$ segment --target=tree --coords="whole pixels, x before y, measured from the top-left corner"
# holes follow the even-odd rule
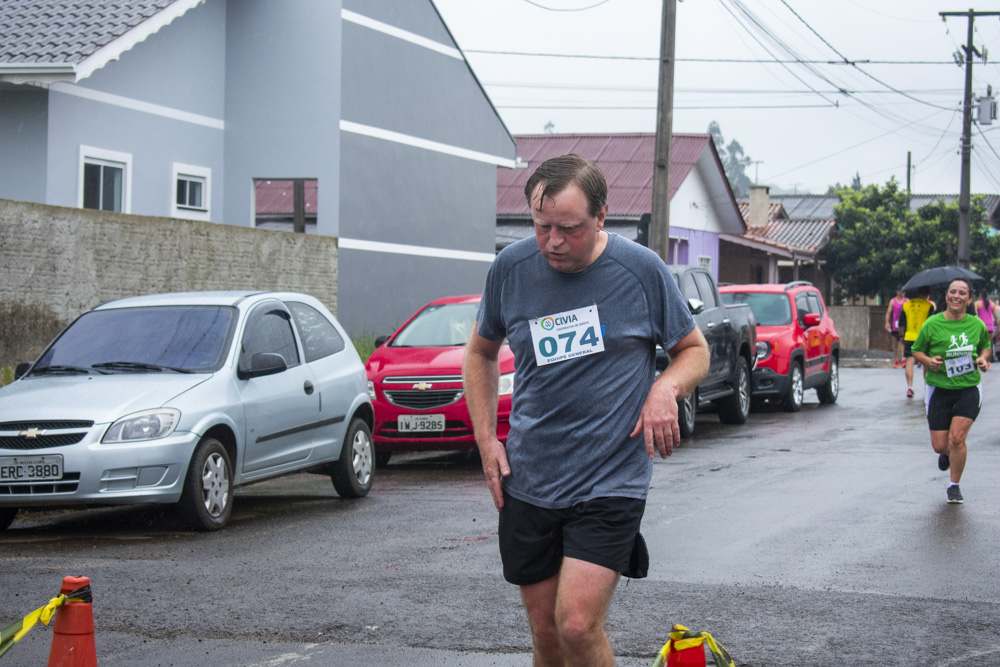
[[[835,185],[828,187],[826,194],[829,195],[834,195],[841,190],[848,188],[858,191],[862,190],[862,185],[859,172],[856,173],[848,187],[839,183],[839,182]]]
[[[827,256],[833,278],[847,294],[872,297],[880,295],[886,300],[916,272],[926,268],[957,263],[958,201],[946,205],[941,202],[921,208],[916,212],[910,212],[907,195],[892,178],[882,187],[871,185],[858,189],[844,188],[838,191],[841,201],[835,208],[837,228],[827,248]],[[989,287],[995,289],[1000,283],[1000,237],[993,233],[986,222],[981,197],[973,202],[970,236],[970,263],[972,270],[985,278]]]
[[[754,162],[749,156],[745,156],[742,147],[735,139],[726,146],[720,127],[716,121],[711,121],[708,129],[721,161],[727,178],[735,196],[739,199],[747,198],[752,182],[746,174],[746,169]]]

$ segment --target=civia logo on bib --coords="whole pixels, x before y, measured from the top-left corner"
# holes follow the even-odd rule
[[[540,326],[545,330],[551,330],[555,325],[554,319],[551,317],[544,317],[540,322]]]

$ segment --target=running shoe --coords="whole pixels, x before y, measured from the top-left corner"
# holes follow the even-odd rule
[[[939,455],[938,466],[941,471],[947,471],[950,467],[950,459],[948,454],[943,453]]]
[[[906,397],[909,398],[913,398],[914,396],[914,391],[912,388],[908,388],[907,391]]]
[[[963,503],[963,497],[961,493],[958,484],[947,487],[947,502],[953,504],[959,504]]]
[[[898,368],[900,365],[898,361],[897,360],[894,364],[894,368]]]

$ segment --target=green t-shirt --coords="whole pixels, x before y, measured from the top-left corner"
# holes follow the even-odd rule
[[[975,359],[981,351],[990,347],[989,335],[984,323],[977,316],[965,315],[961,320],[951,320],[946,318],[943,312],[929,317],[920,330],[912,349],[926,354],[931,357],[941,356],[945,363],[936,371],[926,370],[925,380],[927,384],[945,389],[960,389],[978,385],[982,379]]]

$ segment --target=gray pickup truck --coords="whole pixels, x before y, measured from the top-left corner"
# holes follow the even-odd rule
[[[750,413],[751,374],[756,362],[756,322],[751,309],[744,304],[724,304],[711,273],[703,267],[669,265],[670,269],[689,307],[697,325],[707,339],[710,351],[710,370],[693,394],[678,403],[681,437],[689,437],[694,431],[697,407],[711,403],[716,406],[721,422],[729,424],[743,424]],[[669,354],[658,350],[656,364],[658,374],[669,365]]]

